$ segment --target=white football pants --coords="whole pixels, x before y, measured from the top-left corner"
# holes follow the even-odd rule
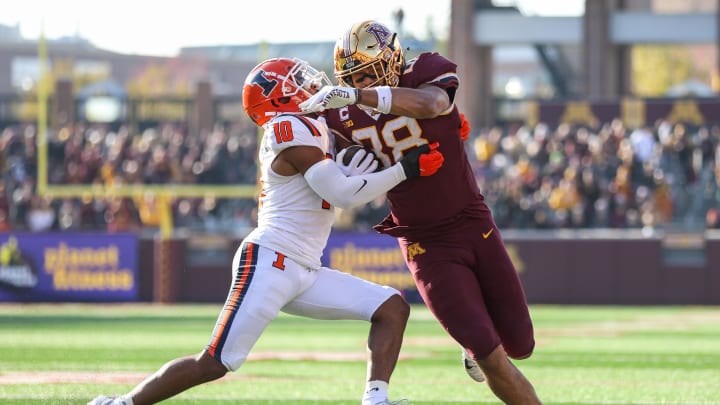
[[[215,326],[207,351],[233,372],[245,362],[250,351],[270,322],[281,312],[317,319],[334,320],[340,319],[369,321],[379,306],[399,291],[391,287],[381,286],[339,271],[324,267],[314,270],[300,265],[280,253],[252,243],[243,243],[236,252],[233,261],[234,274],[229,294]]]

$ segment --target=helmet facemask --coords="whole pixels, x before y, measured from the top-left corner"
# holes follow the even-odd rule
[[[313,95],[325,85],[331,85],[331,82],[325,73],[316,69],[303,60],[293,58],[295,64],[288,74],[282,79],[282,89],[283,95],[289,97],[301,93],[304,99],[306,99]]]

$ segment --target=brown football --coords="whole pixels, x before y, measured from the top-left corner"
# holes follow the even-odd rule
[[[345,153],[343,157],[343,164],[348,165],[352,159],[355,154],[359,151],[364,149],[363,146],[359,145],[351,145],[344,149]],[[365,152],[371,153],[373,153],[369,151]]]
[[[355,154],[360,150],[364,149],[367,154],[372,154],[376,161],[377,159],[373,151],[366,149],[360,145],[355,144],[349,146],[345,149],[346,151],[343,157],[343,164],[348,165],[352,159]],[[382,170],[382,162],[378,161],[378,167],[376,171]]]

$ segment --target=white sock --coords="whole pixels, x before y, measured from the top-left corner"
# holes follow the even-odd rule
[[[388,399],[388,383],[384,381],[378,380],[375,380],[367,382],[364,394],[362,400],[362,405],[374,405],[379,402],[381,402]]]

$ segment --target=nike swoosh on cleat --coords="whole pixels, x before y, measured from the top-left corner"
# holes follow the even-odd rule
[[[365,179],[363,179],[363,183],[361,187],[353,194],[356,195],[358,193],[367,185],[368,181]]]

